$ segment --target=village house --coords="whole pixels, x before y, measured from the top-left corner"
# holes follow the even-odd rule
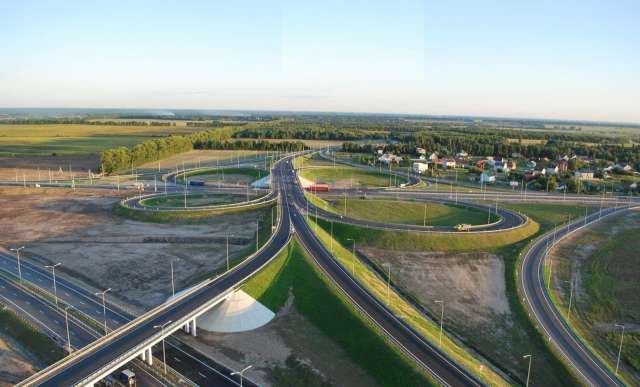
[[[403,160],[402,157],[394,155],[389,153],[386,153],[381,156],[378,159],[381,163],[388,164],[394,163],[399,164]]]

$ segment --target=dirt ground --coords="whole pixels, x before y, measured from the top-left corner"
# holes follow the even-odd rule
[[[371,248],[360,248],[357,252],[379,265],[391,263],[392,267],[391,277],[393,282],[406,293],[410,295],[438,321],[441,312],[440,305],[436,300],[444,300],[444,325],[446,330],[471,349],[516,373],[520,370],[521,359],[514,349],[526,345],[529,339],[513,322],[513,318],[506,292],[505,267],[501,257],[485,252],[450,253],[440,252],[390,251]]]
[[[33,180],[49,180],[49,169],[53,179],[65,179],[73,176],[87,176],[89,169],[96,173],[99,167],[99,155],[82,155],[80,156],[54,156],[32,157],[20,156],[22,157],[0,157],[0,181],[16,181],[16,175],[19,182]]]
[[[273,386],[273,370],[276,366],[285,367],[285,361],[291,354],[299,359],[332,384],[336,386],[377,386],[376,382],[349,359],[345,352],[296,311],[291,297],[286,304],[267,325],[252,331],[237,333],[212,333],[199,329],[197,337],[181,334],[181,339],[201,352],[218,360],[232,368],[239,369],[249,364],[254,366],[246,375],[253,380],[266,386]]]
[[[371,259],[379,263],[391,262],[392,266],[392,280],[413,295],[425,306],[431,310],[439,310],[439,305],[434,305],[433,300],[445,300],[446,313],[452,318],[461,319],[483,324],[489,323],[497,317],[509,314],[509,306],[505,291],[504,264],[500,258],[491,254],[478,252],[454,254],[439,252],[390,251],[363,247],[362,252]]]
[[[39,368],[35,365],[38,363],[32,355],[11,339],[0,334],[0,387],[11,386],[18,382],[35,373]]]
[[[174,170],[177,166],[181,169],[184,162],[184,168],[192,168],[197,166],[208,167],[215,167],[218,160],[237,160],[240,156],[240,164],[247,158],[266,153],[267,152],[261,151],[233,150],[192,150],[187,152],[172,156],[162,160],[159,167],[162,169]],[[136,169],[143,171],[148,169],[152,170],[157,168],[158,162],[149,162]]]
[[[113,296],[136,314],[164,302],[171,293],[170,261],[175,260],[174,268],[176,291],[196,281],[203,273],[210,272],[225,264],[226,252],[225,238],[228,232],[231,237],[230,250],[231,256],[247,247],[253,240],[255,232],[255,213],[242,213],[209,219],[205,224],[186,224],[178,225],[142,222],[119,218],[112,213],[112,206],[119,200],[110,190],[33,189],[26,191],[20,188],[5,188],[0,191],[0,246],[7,248],[17,245],[25,245],[24,256],[41,263],[63,263],[56,272],[97,289],[113,288]]]

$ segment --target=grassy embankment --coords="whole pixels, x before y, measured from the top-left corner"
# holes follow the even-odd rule
[[[185,175],[189,177],[205,175],[209,175],[220,176],[222,179],[224,175],[241,175],[250,177],[256,180],[260,179],[268,174],[268,172],[262,169],[241,167],[239,168],[209,168],[197,170],[179,174],[176,178],[176,182],[183,182]]]
[[[558,361],[529,319],[525,310],[520,301],[516,285],[517,262],[520,254],[534,237],[553,226],[554,222],[584,214],[584,208],[558,205],[521,205],[509,205],[509,207],[520,210],[542,224],[541,228],[535,222],[521,229],[500,233],[475,235],[471,234],[435,235],[426,236],[415,233],[392,233],[366,229],[334,223],[334,235],[340,244],[349,247],[351,243],[348,238],[355,238],[359,244],[389,250],[418,250],[455,252],[474,251],[485,251],[494,253],[502,257],[505,263],[506,291],[512,315],[512,324],[517,339],[514,345],[536,355],[536,368],[546,371],[537,373],[536,380],[547,385],[561,385],[572,379],[566,367]],[[526,376],[526,364],[517,367],[517,374]],[[324,233],[330,230],[330,225],[326,222],[320,221]],[[378,273],[384,273],[387,268],[377,268]],[[345,267],[352,268],[348,259]],[[483,348],[476,348],[481,352],[485,352]],[[333,248],[342,249],[341,245]],[[358,271],[358,260],[355,271]]]
[[[64,351],[51,339],[25,322],[10,310],[6,309],[0,303],[0,327],[3,333],[11,337],[40,359],[44,364],[52,364],[64,357]]]
[[[186,207],[198,207],[231,204],[246,201],[247,197],[243,194],[205,193],[207,194],[188,194],[186,197]],[[141,200],[140,204],[147,207],[155,207],[159,209],[170,207],[185,207],[185,196],[180,194],[172,194],[170,195],[159,196]],[[252,200],[267,195],[263,193],[255,196],[252,191],[249,199]]]
[[[640,280],[640,260],[637,255],[640,245],[638,230],[640,226],[640,214],[632,214],[608,219],[577,236],[578,243],[562,244],[557,247],[553,262],[553,284],[551,288],[552,298],[559,310],[577,333],[608,366],[614,371],[621,337],[621,329],[614,324],[626,324],[625,336],[621,356],[621,365],[619,374],[629,385],[640,384],[640,334],[633,324],[640,321]],[[574,294],[571,316],[568,315],[568,304],[571,290],[570,279],[575,280],[577,290]]]
[[[363,369],[382,386],[421,386],[434,384],[403,354],[384,337],[339,291],[319,270],[305,254],[299,244],[295,240],[264,269],[246,283],[243,289],[273,311],[277,311],[285,304],[291,289],[294,299],[294,306],[299,312],[343,349],[353,361]],[[293,372],[288,376],[287,385],[304,385],[308,375]]]
[[[325,183],[331,186],[354,187],[354,188],[365,187],[384,187],[397,185],[407,182],[402,178],[389,177],[389,173],[367,170],[360,168],[353,167],[337,164],[335,167],[329,166],[304,169],[300,171],[300,175],[304,178],[313,181]]]
[[[416,225],[439,226],[453,226],[463,223],[476,225],[494,222],[500,218],[495,215],[477,209],[460,206],[431,203],[422,203],[414,201],[400,201],[392,200],[333,197],[328,197],[323,200],[326,204],[321,207],[334,213],[358,219],[380,222]],[[317,199],[314,203],[319,203]]]
[[[334,242],[331,238],[330,223],[319,219],[318,228],[312,218],[308,218],[309,223],[325,246],[333,253],[337,260],[381,301],[410,324],[423,336],[433,343],[437,343],[439,339],[439,325],[426,317],[411,303],[405,298],[392,291],[387,295],[386,273],[387,267],[372,268],[352,255],[350,239],[356,239],[358,244],[400,250],[412,249],[421,250],[429,249],[440,250],[448,248],[466,250],[479,245],[491,246],[511,243],[537,231],[537,224],[532,222],[525,228],[511,232],[479,235],[465,234],[464,237],[471,237],[472,241],[455,234],[437,234],[429,235],[407,232],[391,232],[367,229],[335,223],[333,227]],[[459,364],[465,367],[490,385],[508,385],[507,381],[486,364],[479,360],[456,342],[445,335],[441,348]],[[392,270],[392,284],[394,274]]]

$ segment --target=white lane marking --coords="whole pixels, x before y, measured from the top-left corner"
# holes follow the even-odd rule
[[[198,374],[201,378],[205,379],[207,378],[206,375],[205,375],[200,372],[198,372]]]
[[[174,357],[173,358],[176,362],[180,362],[182,361],[178,358]]]

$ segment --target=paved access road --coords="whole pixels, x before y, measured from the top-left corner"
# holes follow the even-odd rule
[[[521,261],[519,286],[531,315],[546,338],[553,342],[563,358],[569,363],[572,369],[587,383],[592,386],[625,386],[577,337],[551,301],[544,282],[544,263],[548,247],[553,244],[555,232],[551,231],[536,241],[524,255]],[[557,229],[555,239],[561,239],[581,227],[585,227],[585,218],[581,218]],[[599,220],[600,216],[604,217],[613,216],[629,211],[629,207],[603,209],[586,217],[587,223]]]

